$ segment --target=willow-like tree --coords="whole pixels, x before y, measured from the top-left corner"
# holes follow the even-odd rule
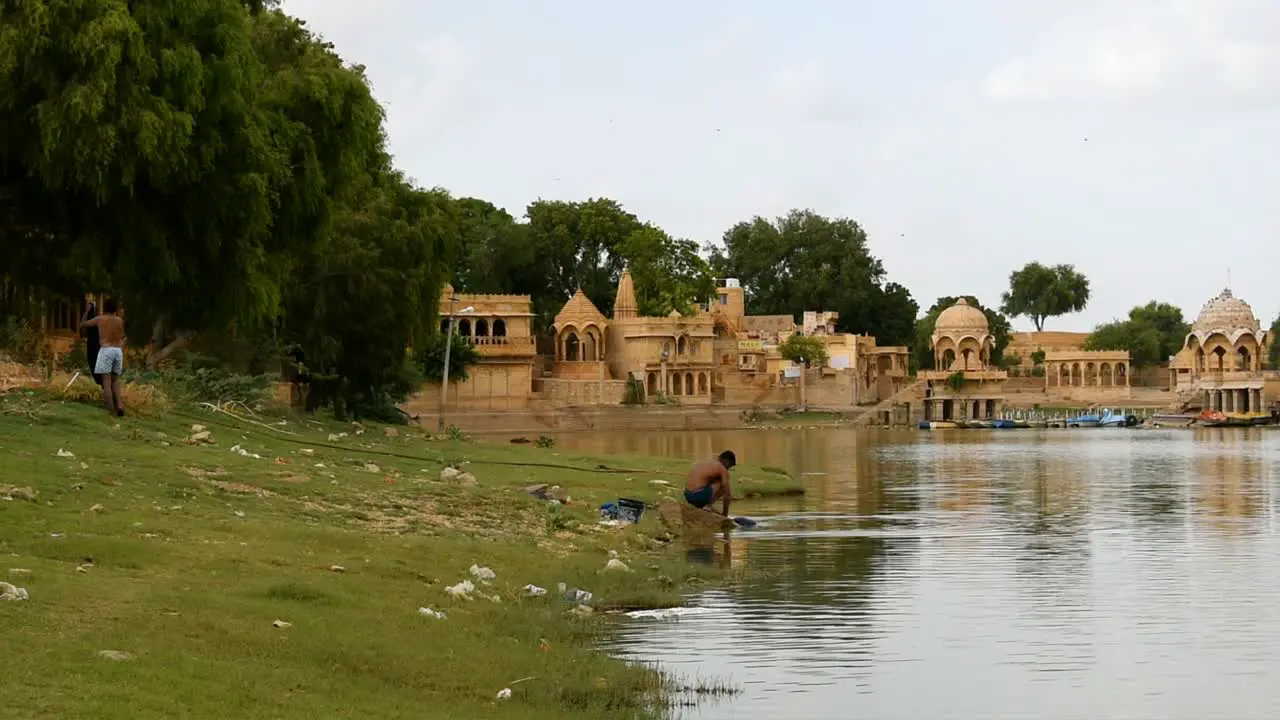
[[[382,116],[359,67],[350,67],[300,23],[277,10],[248,7],[239,0],[199,0],[177,3],[155,0],[26,0],[6,3],[0,13],[0,223],[0,273],[25,287],[58,291],[110,290],[126,301],[132,335],[149,334],[157,348],[205,328],[269,324],[277,315],[297,256],[313,252],[324,240],[335,202],[382,144]]]

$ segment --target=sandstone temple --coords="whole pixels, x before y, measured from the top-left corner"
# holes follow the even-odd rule
[[[469,370],[467,379],[450,386],[447,406],[456,411],[513,411],[596,406],[644,405],[789,407],[804,404],[816,407],[843,407],[878,404],[906,389],[909,373],[909,348],[879,346],[874,337],[835,332],[836,312],[806,311],[798,325],[794,316],[747,315],[744,289],[731,278],[716,289],[715,296],[686,314],[674,311],[658,318],[641,315],[630,271],[623,271],[618,281],[611,315],[607,316],[580,290],[568,299],[543,337],[535,336],[530,296],[466,294],[445,286],[440,301],[443,328],[452,312],[458,333],[472,341],[481,361]],[[822,339],[829,356],[825,367],[806,370],[780,356],[778,344],[797,331]],[[426,388],[405,405],[412,412],[426,412],[440,403],[439,385]]]
[[[1276,398],[1280,383],[1275,372],[1262,369],[1273,339],[1264,329],[1249,304],[1234,296],[1229,289],[1224,289],[1219,295],[1209,300],[1202,308],[1184,342],[1182,349],[1169,361],[1169,383],[1185,406],[1231,413],[1253,413],[1266,411]]]

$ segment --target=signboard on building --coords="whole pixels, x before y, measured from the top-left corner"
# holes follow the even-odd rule
[[[738,342],[738,349],[741,351],[762,351],[764,348],[764,344],[763,340],[755,339],[740,339]]]

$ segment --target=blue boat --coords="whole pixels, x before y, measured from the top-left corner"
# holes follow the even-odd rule
[[[1065,423],[1068,428],[1081,427],[1096,427],[1100,424],[1102,417],[1093,413],[1089,413],[1067,418]]]
[[[991,421],[990,427],[997,429],[1009,429],[1018,427],[1018,424],[1014,420],[1003,419],[995,419]]]

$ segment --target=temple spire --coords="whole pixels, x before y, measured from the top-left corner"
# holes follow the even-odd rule
[[[632,318],[638,316],[638,308],[632,279],[629,269],[624,269],[619,279],[613,311],[613,318]]]

